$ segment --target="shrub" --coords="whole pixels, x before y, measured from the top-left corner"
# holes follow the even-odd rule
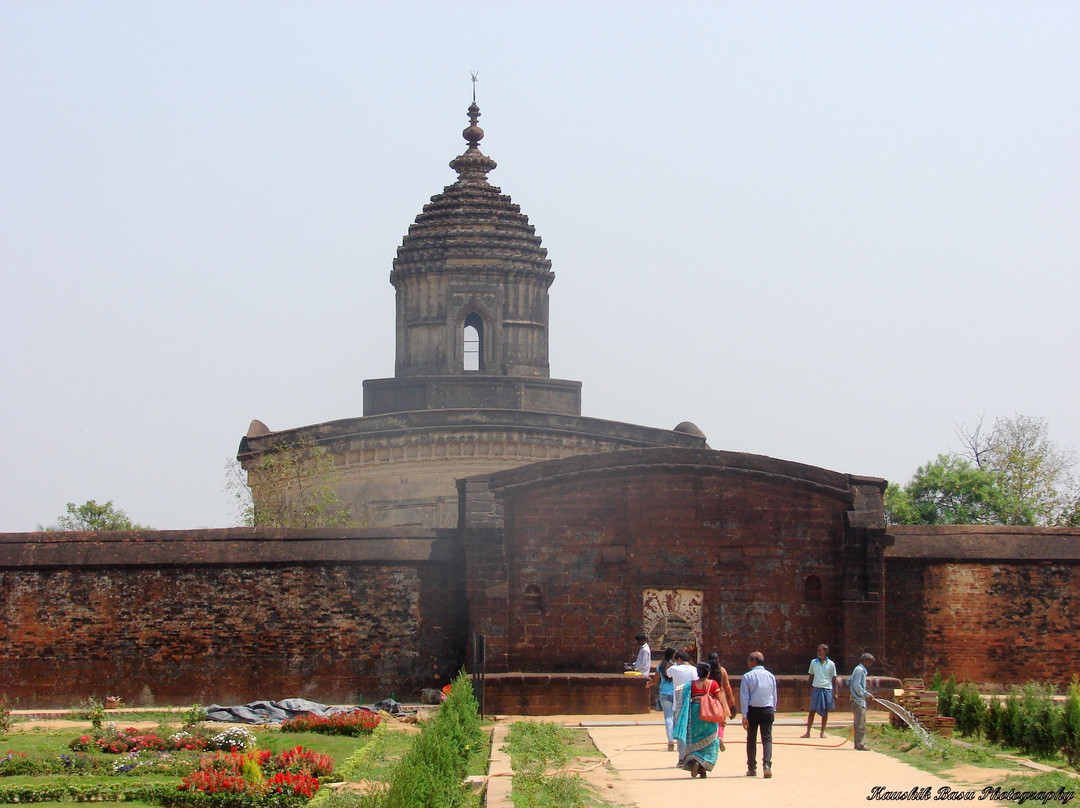
[[[244,793],[249,786],[242,775],[218,770],[201,768],[184,778],[178,789],[182,791],[200,791],[207,794],[224,793]]]
[[[1080,678],[1074,675],[1068,691],[1067,697],[1060,714],[1057,729],[1057,742],[1069,764],[1075,768],[1080,769]]]
[[[202,707],[198,705],[193,705],[181,714],[182,727],[186,728],[190,728],[198,725],[206,721],[207,717],[207,711]]]
[[[283,771],[273,775],[267,783],[267,790],[274,793],[297,796],[310,799],[319,788],[319,783],[317,778],[303,772],[293,772]]]
[[[253,749],[256,745],[256,738],[253,732],[243,727],[231,727],[214,736],[209,741],[210,748],[222,750],[242,750]]]
[[[1020,723],[1020,706],[1019,699],[1016,693],[1012,693],[1006,698],[1003,711],[999,716],[999,734],[1004,745],[1015,748],[1020,746],[1016,730]]]
[[[167,806],[194,806],[211,805],[215,808],[257,808],[269,804],[277,806],[299,804],[311,798],[319,790],[318,773],[327,774],[332,773],[333,761],[329,757],[298,746],[275,757],[267,750],[218,752],[201,757],[198,770],[188,775],[177,789],[180,796],[175,795],[161,802]]]
[[[86,720],[90,721],[94,729],[100,729],[105,716],[104,707],[104,703],[92,697],[90,697],[82,701],[78,709],[72,711],[72,717],[76,719]]]
[[[973,683],[964,683],[958,690],[956,701],[956,725],[962,736],[967,737],[977,735],[981,730],[984,716],[986,712],[986,707],[978,690]]]
[[[1005,710],[999,698],[995,696],[990,699],[983,717],[983,734],[987,741],[993,744],[1001,744],[1002,740],[1000,735],[1001,721],[1001,714]]]
[[[139,801],[164,805],[173,805],[172,796],[177,793],[174,786],[159,784],[94,784],[84,785],[70,782],[36,785],[0,786],[0,803],[73,802],[106,802]]]
[[[954,676],[950,676],[948,680],[942,682],[938,692],[939,695],[938,708],[939,715],[956,718],[957,698],[957,683]]]
[[[1021,687],[1018,709],[1013,722],[1014,740],[1018,749],[1027,753],[1043,756],[1052,756],[1054,752],[1053,687],[1036,683],[1027,683]]]
[[[418,805],[427,808],[450,808],[464,804],[467,794],[463,781],[471,748],[483,740],[478,707],[469,680],[463,670],[453,682],[450,695],[424,727],[411,748],[395,769],[386,792],[375,798],[374,803],[383,808],[413,808]]]
[[[36,761],[23,753],[9,750],[6,754],[0,757],[0,776],[25,775],[32,775],[37,773],[35,766]]]
[[[334,761],[331,756],[298,746],[281,752],[268,761],[267,768],[273,771],[307,774],[317,778],[327,777],[334,772]]]
[[[12,723],[10,707],[6,694],[0,693],[0,735],[4,734],[10,731]]]

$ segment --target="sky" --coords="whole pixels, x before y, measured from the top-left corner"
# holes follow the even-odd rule
[[[463,149],[474,70],[486,153],[499,163],[488,179],[521,206],[547,247],[557,277],[550,291],[550,375],[583,382],[583,415],[664,428],[693,420],[716,449],[748,452],[902,482],[939,453],[960,449],[956,427],[1021,414],[1046,418],[1057,444],[1080,450],[1080,2],[1018,2],[439,2],[0,0],[0,532],[30,531],[55,522],[68,502],[112,501],[135,521],[165,530],[236,525],[224,470],[253,418],[276,430],[362,415],[362,380],[394,373],[394,293],[388,279],[396,249],[425,202],[457,178],[447,163]]]

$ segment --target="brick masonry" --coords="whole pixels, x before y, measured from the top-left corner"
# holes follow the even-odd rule
[[[445,684],[463,665],[465,635],[460,565],[446,546],[453,540],[425,538],[402,540],[340,536],[335,540],[261,539],[260,552],[291,558],[288,562],[258,563],[232,558],[237,551],[234,531],[203,531],[201,536],[172,546],[173,562],[99,567],[93,560],[129,556],[140,542],[125,540],[124,534],[80,534],[106,547],[90,553],[69,535],[65,544],[75,562],[65,566],[55,546],[33,553],[9,540],[0,549],[53,557],[45,568],[34,563],[0,569],[0,689],[26,707],[62,706],[89,695],[120,695],[130,704],[234,703],[297,696],[342,703],[411,696],[422,687]],[[176,564],[186,553],[203,558],[200,563]],[[362,562],[341,559],[349,556],[367,556]]]
[[[736,669],[751,649],[762,649],[774,671],[803,671],[818,642],[829,643],[840,660],[875,644],[882,605],[868,587],[866,555],[876,559],[877,548],[849,525],[856,481],[844,475],[754,456],[698,450],[646,449],[550,462],[466,481],[464,515],[471,625],[488,636],[489,671],[612,672],[634,656],[634,633],[646,628],[642,601],[647,590],[702,592],[701,655],[715,649]],[[856,626],[854,633],[844,630],[850,615]]]
[[[880,482],[753,456],[688,449],[642,449],[558,460],[459,481],[461,530],[226,530],[0,535],[0,688],[26,708],[64,706],[87,696],[120,695],[130,704],[234,703],[296,695],[338,702],[417,697],[420,688],[445,683],[465,662],[470,631],[487,634],[489,673],[612,674],[633,657],[647,592],[693,593],[679,601],[700,623],[701,653],[717,649],[732,675],[740,673],[746,652],[758,647],[775,673],[792,677],[793,699],[817,641],[828,642],[844,674],[865,647],[880,659],[874,674],[927,677],[936,671],[979,682],[1066,681],[1080,668],[1080,529],[956,527],[878,527],[872,508]],[[611,707],[626,702],[611,691]]]
[[[886,598],[889,604],[886,659],[903,675],[931,675],[935,670],[965,680],[986,683],[1010,683],[1034,680],[1066,684],[1080,668],[1080,529],[1024,528],[977,526],[898,526],[889,529],[897,538],[886,559]]]

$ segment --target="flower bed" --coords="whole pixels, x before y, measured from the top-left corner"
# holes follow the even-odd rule
[[[383,721],[377,713],[365,710],[348,713],[341,713],[329,716],[308,715],[295,717],[282,723],[280,727],[282,732],[308,732],[332,735],[359,736],[369,734]]]
[[[319,789],[319,778],[331,775],[335,764],[329,756],[298,746],[273,756],[269,751],[220,752],[202,757],[198,770],[185,777],[178,790],[201,799],[198,795],[244,795],[257,803],[267,801],[277,804],[301,803],[311,798]]]

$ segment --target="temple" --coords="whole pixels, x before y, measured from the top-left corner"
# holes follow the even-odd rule
[[[643,687],[628,687],[621,666],[635,655],[634,634],[645,630],[656,653],[667,645],[718,653],[734,674],[750,649],[762,650],[770,669],[799,688],[817,644],[825,642],[844,673],[869,649],[878,660],[872,675],[928,676],[937,671],[973,681],[1004,684],[1038,678],[1065,683],[1080,663],[1074,604],[1080,600],[1080,530],[1073,528],[886,526],[883,510],[884,479],[712,447],[689,420],[667,429],[582,416],[580,382],[550,378],[549,291],[556,275],[529,218],[487,178],[497,164],[481,151],[480,110],[473,99],[464,133],[466,150],[450,163],[458,178],[426,204],[402,240],[388,278],[396,291],[394,376],[364,381],[362,416],[275,431],[253,420],[237,451],[258,502],[277,494],[257,472],[262,461],[297,445],[324,449],[339,474],[334,489],[363,527],[0,534],[0,659],[6,694],[27,706],[64,706],[84,696],[121,695],[129,704],[232,703],[297,696],[338,703],[368,703],[392,693],[405,700],[448,681],[464,666],[484,666],[501,697],[488,710],[512,712],[633,712],[648,709]]]

